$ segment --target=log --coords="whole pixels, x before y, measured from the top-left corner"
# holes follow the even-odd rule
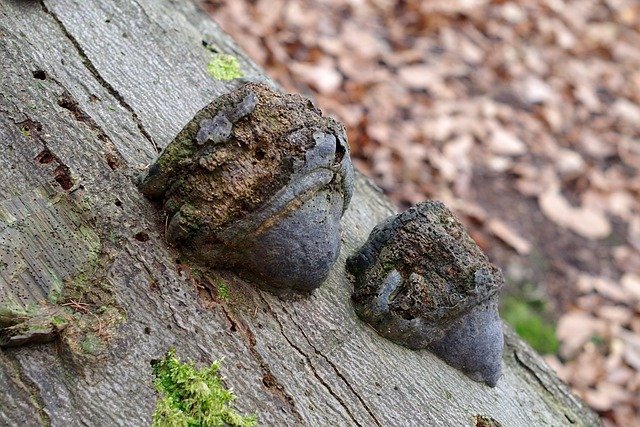
[[[541,358],[506,326],[502,377],[494,389],[473,381],[426,351],[411,351],[382,338],[356,317],[350,301],[352,287],[344,273],[345,258],[361,246],[376,223],[396,210],[372,184],[358,175],[353,200],[343,219],[342,253],[327,282],[309,296],[289,299],[263,292],[227,272],[213,272],[188,262],[163,240],[164,221],[158,208],[142,196],[134,184],[137,177],[199,109],[240,82],[215,80],[205,72],[213,50],[237,57],[247,79],[272,83],[203,12],[189,2],[170,0],[2,0],[0,10],[0,303],[61,317],[61,321],[14,334],[11,345],[0,349],[0,425],[149,425],[157,398],[150,362],[163,356],[171,346],[182,359],[204,365],[221,358],[225,383],[238,397],[234,405],[239,412],[256,414],[260,425],[452,426],[483,425],[526,426],[599,425],[597,417],[561,382]],[[229,290],[226,298],[215,291],[222,281]]]

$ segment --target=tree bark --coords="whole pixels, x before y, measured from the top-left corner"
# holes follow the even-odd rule
[[[203,106],[239,83],[215,81],[205,71],[212,53],[202,43],[238,58],[247,78],[269,81],[220,29],[191,3],[177,0],[79,0],[35,1],[3,0],[0,4],[0,304],[17,303],[23,306],[56,307],[63,300],[76,317],[55,342],[3,348],[0,354],[0,425],[149,425],[156,400],[150,363],[174,346],[179,357],[205,364],[222,357],[225,383],[238,397],[234,404],[240,412],[257,414],[260,425],[399,425],[476,425],[484,415],[506,426],[559,425],[598,425],[598,418],[560,382],[540,357],[507,327],[502,377],[495,389],[472,381],[428,352],[408,350],[380,337],[356,317],[350,302],[351,285],[344,274],[344,259],[363,244],[374,224],[396,210],[364,177],[358,176],[353,200],[343,219],[343,245],[340,258],[325,284],[308,297],[286,300],[254,288],[230,274],[187,265],[163,240],[164,221],[157,207],[144,198],[135,186],[135,177]],[[218,298],[214,286],[222,280],[229,286],[229,298]],[[99,334],[98,349],[88,348],[87,329]],[[70,298],[69,289],[80,290],[84,300]]]

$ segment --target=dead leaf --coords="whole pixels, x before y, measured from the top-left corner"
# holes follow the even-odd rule
[[[503,222],[498,219],[491,219],[487,224],[488,229],[497,237],[501,240],[506,243],[514,249],[521,255],[526,255],[530,253],[532,246],[530,242],[521,236],[513,229]]]
[[[630,302],[630,294],[617,282],[607,278],[603,277],[592,276],[587,274],[582,274],[578,277],[577,286],[581,291],[585,292],[596,291],[601,295],[613,301],[616,301],[624,304]]]
[[[515,134],[500,127],[495,126],[487,142],[488,147],[493,153],[501,155],[511,156],[515,156],[523,154],[526,152],[526,145]]]
[[[606,324],[601,320],[587,313],[576,311],[563,315],[558,321],[556,333],[558,338],[562,342],[561,353],[565,358],[572,358],[591,337],[595,335],[604,335],[606,328]]]
[[[569,229],[588,239],[600,239],[608,236],[611,232],[611,225],[606,217],[602,212],[592,209],[574,207],[561,195],[557,188],[551,187],[538,197],[538,203],[543,213],[556,224]]]
[[[293,63],[290,68],[300,79],[306,83],[311,85],[321,93],[326,94],[333,93],[341,86],[343,79],[341,74],[337,69],[332,60],[324,60],[317,64],[297,63]]]

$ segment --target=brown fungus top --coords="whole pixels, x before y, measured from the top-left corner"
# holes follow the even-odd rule
[[[377,295],[393,269],[399,273],[400,284],[388,296],[388,311],[401,318],[408,320],[420,318],[445,325],[475,305],[496,294],[503,284],[503,277],[499,269],[492,265],[453,214],[440,202],[431,201],[419,204],[398,215],[388,219],[374,228],[366,244],[348,260],[347,269],[355,278],[354,302],[358,305],[367,303],[373,295]]]
[[[142,183],[142,190],[148,196],[154,198],[164,197],[164,207],[169,217],[181,209],[184,224],[196,227],[219,228],[259,208],[289,182],[294,174],[304,168],[307,152],[314,143],[313,134],[318,131],[336,135],[335,162],[339,163],[347,151],[340,140],[344,132],[342,125],[330,118],[324,117],[311,101],[298,95],[278,93],[259,83],[248,83],[237,90],[218,98],[198,113],[165,149]],[[229,134],[202,140],[204,123],[215,121],[218,116],[224,116]]]
[[[259,83],[249,83],[215,100],[195,115],[141,178],[140,189],[148,197],[162,201],[167,218],[166,238],[169,242],[182,248],[189,255],[204,261],[210,266],[237,270],[253,281],[266,287],[309,291],[320,285],[337,258],[340,247],[340,219],[350,200],[353,187],[353,172],[344,128],[337,122],[322,115],[309,100],[297,95],[281,94]]]

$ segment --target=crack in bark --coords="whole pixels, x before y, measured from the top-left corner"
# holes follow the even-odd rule
[[[162,301],[166,303],[169,308],[170,312],[175,324],[180,328],[188,332],[193,332],[184,326],[182,321],[177,318],[176,310],[174,309],[173,305],[166,300],[163,295],[160,287],[158,287],[158,292]],[[142,259],[136,254],[132,253],[132,252],[128,246],[125,250],[133,259],[139,262],[149,278],[153,282],[157,282],[155,278],[153,273]]]
[[[554,395],[554,393],[550,390],[542,379],[538,375],[535,369],[529,366],[519,355],[518,351],[514,350],[513,352],[515,360],[529,372],[537,381],[549,394]]]
[[[22,386],[28,392],[37,413],[40,425],[47,427],[52,425],[51,419],[46,411],[44,410],[45,406],[45,402],[41,395],[36,383],[35,383],[25,375],[19,361],[12,355],[7,352],[4,352],[7,363],[6,367],[12,371],[12,379]]]
[[[102,85],[120,104],[124,108],[130,113],[139,131],[152,146],[157,153],[161,151],[156,143],[144,126],[140,118],[132,107],[126,101],[122,95],[108,82],[102,77],[87,55],[82,47],[75,37],[71,34],[63,23],[55,13],[47,7],[44,0],[41,0],[41,5],[44,12],[51,17],[58,26],[62,32],[69,40],[76,49],[80,57],[83,64],[96,79],[100,85]]]
[[[513,352],[516,362],[524,368],[528,372],[533,376],[546,392],[550,394],[553,398],[557,397],[557,393],[549,389],[547,385],[543,380],[538,374],[536,370],[530,366],[525,359],[521,357],[517,349],[514,349]],[[566,413],[563,413],[566,419],[573,424],[574,422],[573,417]]]
[[[276,398],[285,403],[291,413],[301,425],[304,421],[298,410],[292,397],[288,394],[283,386],[272,373],[269,367],[261,355],[256,348],[256,340],[252,331],[240,321],[234,318],[227,310],[223,304],[218,304],[228,322],[231,324],[232,328],[241,332],[246,338],[249,350],[251,354],[258,363],[263,375],[263,384]],[[211,288],[206,287],[215,302]]]
[[[75,191],[78,187],[74,188],[76,184],[71,174],[71,170],[57,155],[52,152],[42,134],[43,130],[42,124],[35,120],[31,119],[29,115],[25,113],[20,112],[18,113],[24,116],[24,120],[18,121],[14,118],[9,119],[23,132],[29,132],[23,137],[41,143],[43,147],[42,151],[33,159],[40,164],[49,164],[54,162],[58,165],[53,171],[54,180],[61,186],[63,190],[71,192]],[[9,111],[1,108],[0,112],[4,112],[9,113]]]
[[[326,355],[319,351],[316,347],[311,341],[301,326],[297,324],[289,312],[283,306],[283,310],[287,315],[291,321],[298,329],[307,342],[315,352],[319,356],[323,358],[331,367],[334,371],[336,375],[340,378],[360,402],[364,408],[370,416],[378,426],[382,427],[382,425],[373,413],[364,400],[360,395],[353,387],[350,383],[344,376],[337,368],[337,367]]]
[[[357,426],[364,427],[358,421],[352,413],[346,402],[344,402],[342,398],[335,393],[331,387],[318,373],[314,365],[312,364],[310,356],[303,351],[291,341],[284,331],[284,327],[274,310],[271,307],[265,298],[260,293],[260,297],[263,301],[265,305],[269,310],[278,324],[282,335],[290,346],[298,352],[306,361],[316,379],[322,384],[329,393],[344,409]]]
[[[122,157],[116,146],[111,139],[97,122],[88,114],[82,109],[77,101],[68,90],[58,83],[55,79],[50,78],[63,89],[63,93],[58,100],[57,104],[61,107],[69,111],[73,115],[74,119],[84,124],[92,131],[96,133],[98,139],[104,143],[108,148],[107,156],[109,155],[113,156],[113,152],[117,153],[118,157],[114,162],[120,165],[126,163]],[[113,171],[115,169],[109,161],[109,157],[104,158]]]

